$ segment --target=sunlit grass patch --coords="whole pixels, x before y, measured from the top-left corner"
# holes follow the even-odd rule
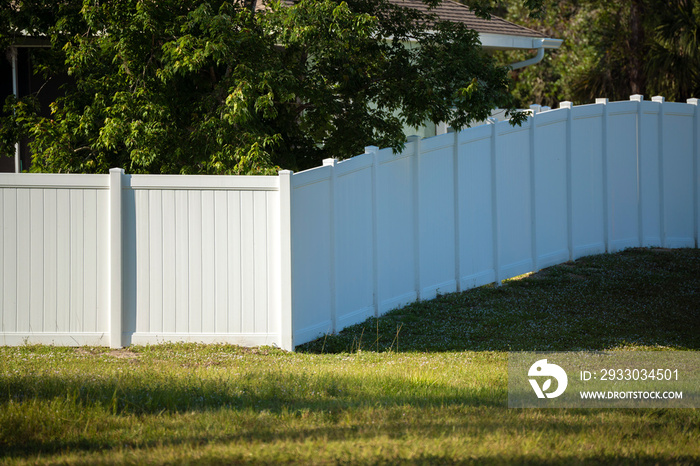
[[[528,277],[532,276],[535,272],[529,272],[524,274],[523,274],[507,279],[502,282],[507,283],[509,283],[508,282],[521,280]]]

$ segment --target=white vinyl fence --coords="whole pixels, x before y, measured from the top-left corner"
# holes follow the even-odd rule
[[[519,128],[503,122],[420,140],[413,137],[402,154],[368,147],[366,154],[341,162],[326,159],[324,166],[295,174],[285,170],[275,177],[127,175],[117,168],[108,175],[0,175],[0,344],[11,345],[33,342],[72,345],[92,344],[118,346],[173,341],[227,342],[245,345],[276,345],[287,349],[410,302],[478,286],[588,255],[638,246],[698,247],[699,220],[700,117],[696,98],[685,104],[632,96],[630,101],[579,106],[564,103],[560,109],[536,114]]]
[[[0,345],[18,345],[25,341],[64,345],[122,345],[180,341],[229,342],[238,344],[292,346],[281,337],[285,329],[281,313],[280,177],[125,175],[117,168],[108,175],[48,175],[38,174],[0,175],[0,311]]]

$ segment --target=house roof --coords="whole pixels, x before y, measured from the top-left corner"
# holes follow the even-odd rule
[[[532,38],[545,38],[545,35],[539,32],[513,23],[492,15],[490,19],[478,17],[470,8],[463,4],[450,0],[444,0],[436,7],[431,9],[421,0],[388,0],[393,4],[418,10],[424,13],[431,13],[437,16],[444,21],[462,23],[479,33],[521,36]]]
[[[490,19],[486,19],[479,17],[466,5],[450,0],[444,0],[436,7],[431,9],[421,0],[388,0],[395,5],[415,9],[425,13],[435,14],[440,20],[462,23],[479,33],[481,43],[484,48],[505,50],[522,49],[559,48],[561,40],[547,39],[545,35],[535,30],[518,25],[496,16],[492,15]],[[296,0],[282,0],[282,5],[292,5]],[[262,2],[258,2],[257,8],[265,8],[261,4]]]

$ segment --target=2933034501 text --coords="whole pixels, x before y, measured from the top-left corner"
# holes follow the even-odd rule
[[[688,351],[588,351],[584,352],[509,352],[509,367],[508,404],[509,408],[566,407],[615,408],[700,408],[700,352]]]

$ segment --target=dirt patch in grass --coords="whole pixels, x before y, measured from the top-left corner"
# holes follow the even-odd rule
[[[135,361],[139,359],[139,354],[131,351],[127,349],[114,349],[105,354],[109,355],[107,356],[113,357],[119,359],[125,359]]]
[[[140,357],[139,353],[132,351],[128,348],[118,349],[110,349],[99,347],[80,347],[75,349],[76,353],[83,356],[91,356],[97,358],[106,357],[104,356],[126,360],[137,361]]]

